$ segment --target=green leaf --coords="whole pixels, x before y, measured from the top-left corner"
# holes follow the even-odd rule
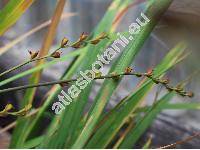
[[[170,101],[174,95],[174,93],[172,92],[167,94],[156,103],[145,115],[132,129],[125,138],[122,142],[119,148],[132,148],[132,147],[135,143],[142,135],[151,124],[156,117],[158,113],[162,110],[162,106],[163,106],[168,103],[169,99]]]
[[[15,23],[16,23],[16,22],[26,10],[27,9],[29,8],[34,1],[35,0],[10,0],[6,6],[0,11],[0,36],[3,35],[4,32]]]
[[[194,110],[200,110],[200,103],[191,102],[189,103],[179,103],[167,104],[162,107],[162,109],[174,109],[178,110],[179,109]]]
[[[25,143],[23,148],[25,149],[29,149],[34,148],[40,144],[44,138],[44,136],[40,136],[36,138],[30,140]]]

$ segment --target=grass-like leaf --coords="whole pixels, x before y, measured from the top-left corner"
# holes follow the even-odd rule
[[[3,35],[4,32],[15,23],[16,23],[16,22],[26,10],[28,8],[29,8],[34,1],[35,0],[10,0],[6,6],[0,11],[0,36]]]
[[[166,104],[170,100],[171,100],[174,94],[173,92],[167,94],[156,103],[145,115],[128,134],[122,142],[119,147],[120,148],[131,148],[139,138],[144,132],[151,124],[156,117],[158,113],[162,110],[162,106]]]

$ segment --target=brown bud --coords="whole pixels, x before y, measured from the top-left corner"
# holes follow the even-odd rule
[[[149,69],[146,74],[146,75],[150,77],[151,76],[153,75],[153,69]]]
[[[100,41],[100,39],[95,39],[90,42],[90,43],[94,45],[98,44]]]
[[[169,84],[170,81],[167,77],[166,79],[162,79],[161,83],[162,82],[164,84]]]
[[[64,48],[67,44],[69,40],[68,39],[64,37],[61,42],[61,48]]]
[[[194,93],[192,92],[188,92],[187,96],[188,94],[188,98],[189,96],[190,98],[194,97]]]
[[[37,57],[39,53],[39,51],[34,52],[29,50],[28,52],[29,52],[31,59],[33,59]]]
[[[56,51],[52,53],[51,56],[51,57],[56,58],[60,58],[61,54],[61,51]]]
[[[125,68],[125,73],[130,73],[134,70],[130,67],[126,67],[128,68]]]
[[[75,43],[71,45],[71,47],[76,48],[80,48],[81,47],[81,43],[82,42],[79,41],[75,42]]]
[[[175,90],[176,92],[180,92],[183,91],[183,88],[179,87],[176,87]]]
[[[102,39],[108,38],[108,35],[104,32],[99,35],[99,36],[92,40],[91,41],[90,43],[94,45],[98,44]]]
[[[87,35],[83,32],[80,36],[79,41],[83,41],[87,39],[88,35]]]

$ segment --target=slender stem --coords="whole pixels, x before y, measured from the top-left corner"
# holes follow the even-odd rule
[[[28,60],[22,63],[7,70],[1,73],[0,72],[0,77],[11,72],[20,68],[32,62],[38,61],[44,59],[50,58],[52,53],[49,55],[49,54],[45,56],[37,58],[31,59],[32,60]],[[61,47],[57,48],[57,49],[53,51],[53,53],[61,49]]]
[[[148,78],[153,81],[153,82],[157,84],[161,84],[167,89],[170,91],[174,91],[180,95],[185,96],[192,97],[193,95],[192,93],[192,95],[184,91],[178,87],[174,87],[167,85],[169,84],[165,82],[165,79],[160,79],[152,76],[147,73],[140,73],[136,72],[130,73],[123,72],[118,74],[115,73],[103,76],[97,76],[93,79],[95,80],[100,79],[116,79],[116,80],[121,76],[131,75],[134,76],[139,77],[143,77],[143,76]],[[4,93],[8,92],[21,90],[31,88],[45,86],[49,86],[57,84],[60,84],[61,86],[78,80],[78,78],[73,79],[63,80],[47,82],[43,83],[28,85],[19,86],[5,89],[0,90],[0,93]],[[83,80],[87,80],[85,79],[83,78]]]
[[[49,57],[49,55],[42,57],[33,59],[26,61],[25,62],[20,64],[5,71],[1,73],[0,72],[0,77],[6,74],[18,69],[26,65],[26,64],[30,64],[29,63],[43,59],[45,59]]]

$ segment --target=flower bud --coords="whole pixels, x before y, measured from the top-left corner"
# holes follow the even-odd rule
[[[31,59],[33,59],[37,57],[39,53],[39,51],[34,52],[29,50],[28,52],[29,52]]]
[[[184,88],[179,87],[175,88],[176,93],[177,92],[180,92],[184,90],[182,89]]]
[[[81,47],[81,42],[79,41],[76,42],[71,45],[71,47],[76,48],[76,49]]]
[[[167,78],[166,79],[162,79],[161,82],[164,84],[169,84],[170,80]]]
[[[68,39],[64,37],[61,42],[61,48],[64,48],[67,44],[69,40]]]
[[[88,35],[83,32],[80,36],[79,41],[83,41],[87,39]]]
[[[92,39],[90,43],[94,45],[98,44],[100,41],[100,39],[94,39],[93,41]]]
[[[149,78],[150,77],[153,75],[153,69],[149,69],[146,74]]]
[[[52,53],[51,56],[51,57],[56,58],[60,58],[61,54],[61,51],[56,51]]]
[[[130,67],[126,67],[128,68],[125,68],[125,73],[130,73],[134,70]]]
[[[192,92],[188,92],[187,96],[188,94],[188,98],[189,96],[190,98],[194,97],[194,93]]]
[[[7,116],[8,115],[8,111],[9,111],[14,108],[12,104],[7,104],[3,110],[1,111],[0,112],[0,116]]]

